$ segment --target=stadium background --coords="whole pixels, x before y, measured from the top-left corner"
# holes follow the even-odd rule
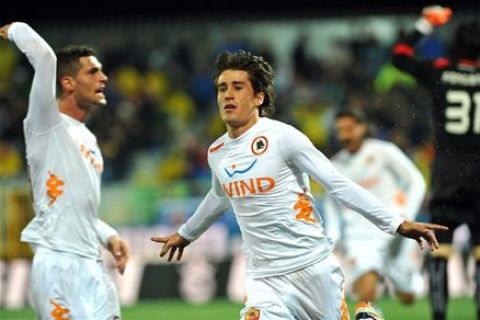
[[[187,250],[184,263],[169,265],[158,258],[158,247],[148,240],[150,236],[172,232],[191,213],[209,186],[210,173],[206,161],[206,147],[225,129],[218,118],[211,81],[214,59],[218,52],[243,48],[264,56],[272,63],[277,75],[277,118],[297,126],[328,156],[337,150],[331,126],[334,112],[346,106],[364,111],[372,121],[372,132],[376,137],[392,140],[411,156],[429,181],[428,169],[432,154],[430,142],[429,103],[427,94],[409,77],[393,68],[388,61],[390,48],[400,33],[411,28],[423,5],[419,2],[397,2],[387,5],[380,2],[316,1],[295,1],[295,5],[245,2],[235,3],[230,9],[226,3],[215,2],[186,4],[181,1],[161,5],[161,9],[142,0],[130,5],[85,1],[66,10],[62,6],[7,3],[0,12],[0,24],[20,20],[28,22],[56,49],[71,43],[89,44],[95,47],[110,79],[107,94],[109,104],[90,119],[89,126],[97,136],[106,162],[100,217],[116,227],[131,246],[133,255],[125,276],[117,281],[126,319],[237,319],[243,297],[242,266],[238,230],[232,212],[228,213],[198,241]],[[32,216],[30,195],[25,171],[22,120],[25,114],[33,69],[13,45],[2,41],[0,47],[0,313],[1,319],[32,319],[34,314],[28,308],[28,276],[31,254],[29,248],[18,241],[20,231]],[[466,233],[459,233],[457,256],[451,263],[454,268],[450,283],[451,294],[457,298],[450,310],[451,319],[473,319],[473,303],[467,297],[473,293],[471,274],[472,263],[464,253]],[[480,18],[480,4],[464,1],[451,4],[455,14],[453,23],[442,28],[422,43],[419,52],[430,59],[445,54],[453,24],[463,18]],[[389,319],[427,319],[428,305],[425,299],[411,308],[402,308],[389,298],[381,302]],[[322,211],[322,188],[314,184],[318,209]],[[424,207],[418,219],[428,220],[428,211]]]

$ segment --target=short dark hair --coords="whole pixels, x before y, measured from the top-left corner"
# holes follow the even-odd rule
[[[273,69],[269,63],[264,60],[262,56],[256,56],[249,52],[243,50],[239,50],[235,52],[226,52],[222,53],[218,56],[215,64],[216,66],[216,72],[214,78],[214,85],[215,93],[218,94],[218,79],[221,73],[226,70],[242,70],[247,72],[255,93],[264,92],[265,96],[262,104],[259,108],[260,116],[272,116],[275,110],[274,73]]]
[[[358,123],[362,124],[366,124],[366,118],[364,114],[358,111],[348,110],[340,110],[342,111],[338,111],[335,116],[335,120],[337,120],[341,118],[348,117],[353,119]]]
[[[61,86],[60,82],[61,78],[67,75],[70,76],[75,76],[81,67],[80,61],[79,60],[81,57],[96,56],[96,53],[94,49],[88,46],[78,45],[70,45],[56,52],[57,60],[57,83],[58,93],[62,92],[61,91]]]
[[[450,51],[453,58],[461,59],[464,58],[475,60],[480,57],[480,23],[476,20],[462,22],[458,25],[455,31]]]

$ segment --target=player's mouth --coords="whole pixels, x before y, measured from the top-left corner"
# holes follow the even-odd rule
[[[235,110],[237,107],[233,104],[225,104],[223,107],[223,109],[225,112],[229,112]]]
[[[103,98],[105,98],[104,89],[106,88],[102,87],[100,88],[99,88],[95,90],[95,94],[102,97]]]

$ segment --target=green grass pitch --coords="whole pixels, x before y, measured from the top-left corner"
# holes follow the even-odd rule
[[[134,306],[122,308],[122,320],[224,320],[239,320],[239,312],[242,306],[238,304],[231,303],[226,300],[220,299],[206,305],[195,306],[187,304],[179,300],[166,300],[144,301]],[[427,298],[418,301],[412,306],[403,306],[392,299],[385,298],[379,301],[378,305],[382,310],[387,320],[429,320],[429,306]],[[452,300],[449,306],[448,319],[455,320],[475,320],[475,306],[472,298],[460,298]],[[32,309],[25,309],[17,311],[8,311],[4,309],[0,309],[0,320],[24,320],[35,319]],[[349,309],[353,311],[353,302],[349,300]]]

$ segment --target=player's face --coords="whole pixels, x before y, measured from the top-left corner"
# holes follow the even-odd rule
[[[94,106],[103,106],[107,103],[104,91],[108,77],[102,72],[102,66],[95,56],[80,57],[81,67],[75,77],[75,97],[79,105],[86,108]]]
[[[259,114],[258,107],[263,103],[264,93],[262,92],[255,94],[247,72],[243,70],[225,70],[219,75],[217,82],[217,100],[221,119],[226,123],[228,127],[235,129],[241,128],[246,130],[258,121]]]
[[[361,146],[367,129],[365,125],[356,121],[353,117],[341,117],[336,120],[336,126],[335,124],[336,134],[337,138],[344,148],[351,152],[356,152]]]

